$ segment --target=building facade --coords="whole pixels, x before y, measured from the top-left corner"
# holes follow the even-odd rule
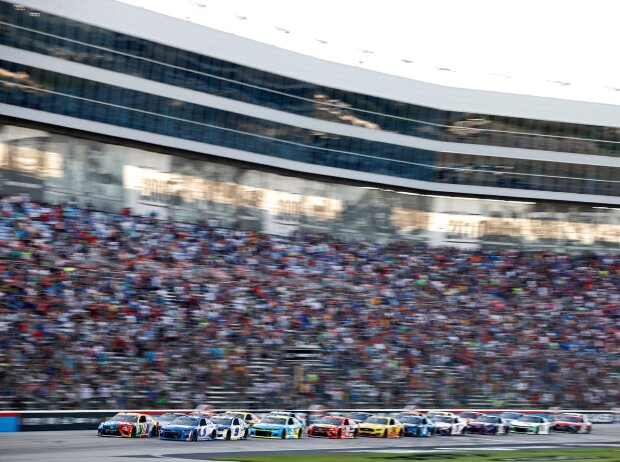
[[[282,234],[298,228],[334,232],[353,238],[409,238],[437,244],[476,246],[480,244],[620,249],[620,109],[617,105],[574,101],[447,87],[320,60],[109,0],[30,0],[18,3],[0,1],[0,81],[2,193],[27,192],[45,201],[76,200],[110,212],[124,206],[166,218],[194,220],[217,216],[227,223]]]

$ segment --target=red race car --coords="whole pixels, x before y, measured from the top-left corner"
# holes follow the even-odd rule
[[[339,416],[324,416],[308,427],[307,434],[310,437],[322,437],[338,439],[349,438],[356,438],[358,433],[358,425],[354,420],[347,417]]]
[[[555,416],[551,427],[552,431],[560,432],[581,433],[590,433],[592,430],[592,423],[585,415],[577,413],[564,413]]]

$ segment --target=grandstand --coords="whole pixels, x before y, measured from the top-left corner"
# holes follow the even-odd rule
[[[0,195],[1,343],[0,408],[187,406],[203,402],[221,406],[402,405],[415,403],[421,406],[559,405],[575,408],[617,404],[620,372],[617,345],[619,307],[620,201],[620,112],[617,105],[448,86],[307,56],[111,0],[26,0],[19,3],[0,1]]]

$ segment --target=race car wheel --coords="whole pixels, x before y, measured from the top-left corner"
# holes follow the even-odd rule
[[[540,430],[540,427],[537,427],[534,433],[534,434],[538,435]]]
[[[287,435],[287,434],[286,430],[283,430],[282,434],[281,439],[286,439]]]
[[[215,430],[213,430],[211,434],[211,439],[214,440],[216,439],[217,435],[217,431]]]
[[[358,429],[355,429],[353,433],[353,437],[355,440],[358,436]]]
[[[591,433],[592,429],[592,426],[591,426],[587,428],[586,431],[587,434]]]
[[[383,434],[383,438],[388,438],[388,433],[387,429],[386,429]]]
[[[249,439],[249,429],[246,429],[244,433],[244,439],[247,439],[245,440]]]
[[[300,428],[297,433],[297,438],[300,439],[302,438],[303,434],[303,429]]]
[[[198,439],[198,432],[196,431],[192,431],[190,439],[192,442],[196,442]]]
[[[402,428],[399,432],[399,437],[402,437],[400,438],[404,437],[404,431]]]
[[[340,439],[342,438],[342,431],[340,430],[338,430],[337,435],[338,436],[335,438]]]

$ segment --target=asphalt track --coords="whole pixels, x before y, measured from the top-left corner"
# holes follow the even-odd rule
[[[432,451],[501,450],[534,448],[605,447],[620,447],[620,424],[601,424],[595,426],[591,434],[568,434],[530,435],[510,434],[506,436],[481,436],[477,435],[424,438],[381,439],[331,440],[304,437],[300,440],[275,440],[253,439],[246,441],[211,441],[188,443],[154,439],[125,439],[96,437],[96,431],[0,433],[0,460],[13,462],[32,461],[61,462],[102,462],[154,462],[158,460],[173,462],[204,461],[215,457],[234,461],[235,456],[257,454],[266,456],[299,453],[322,453],[387,452],[394,453],[418,451]]]

